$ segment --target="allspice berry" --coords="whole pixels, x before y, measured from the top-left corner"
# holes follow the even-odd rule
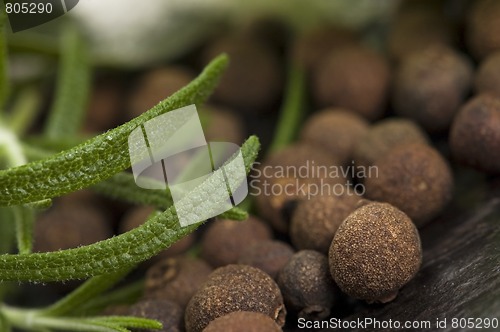
[[[489,95],[479,95],[466,103],[460,110],[455,118],[451,128],[449,141],[453,157],[466,164],[492,174],[500,174],[500,98]]]
[[[152,69],[144,74],[139,78],[135,88],[130,95],[128,111],[128,118],[133,118],[138,116],[145,112],[157,104],[162,100],[173,94],[191,82],[195,77],[194,73],[186,67],[171,65]]]
[[[305,318],[309,320],[319,320],[328,317],[333,306],[337,292],[329,271],[329,264],[327,256],[318,252],[311,250],[303,250],[294,254],[279,274],[278,279],[278,284],[281,290],[287,308],[292,309],[297,312],[299,317]]]
[[[219,84],[214,92],[213,99],[217,102],[235,109],[248,112],[254,114],[268,111],[280,97],[283,77],[281,64],[276,54],[263,43],[261,43],[251,38],[241,38],[235,37],[227,37],[217,40],[204,51],[203,58],[203,62],[207,63],[216,56],[222,53],[227,53],[231,60],[230,64],[221,79]]]
[[[278,274],[294,253],[293,248],[285,242],[274,240],[264,240],[266,241],[261,241],[249,246],[242,251],[238,259],[238,264],[243,264],[252,266],[260,269],[276,280]]]
[[[268,316],[262,313],[245,311],[236,311],[217,318],[209,323],[203,332],[262,332],[281,332],[282,330],[276,323],[275,321]]]
[[[201,239],[201,257],[205,259],[208,263],[214,267],[218,267],[236,263],[241,252],[248,246],[261,241],[272,239],[272,233],[270,227],[258,218],[251,215],[246,221],[238,221],[223,219],[211,223]]]
[[[59,204],[55,205],[49,210],[41,215],[35,224],[34,235],[34,252],[48,252],[57,251],[63,249],[68,249],[91,244],[110,238],[113,234],[109,220],[103,211],[89,204]]]
[[[202,331],[209,323],[217,318],[236,311],[248,311],[262,313],[268,316],[281,327],[284,325],[286,313],[281,293],[277,285],[270,276],[258,269],[247,265],[229,265],[216,269],[209,277],[209,278],[192,298],[187,306],[185,316],[185,324],[187,332],[195,332]]]
[[[183,323],[183,312],[177,304],[168,300],[153,300],[149,299],[147,300],[143,300],[130,307],[128,314],[133,316],[157,320],[163,324],[163,328],[160,330],[154,330],[146,329],[140,330],[146,332],[151,332],[155,331],[160,332],[180,332],[184,330],[182,329]]]
[[[400,145],[412,143],[419,143],[426,144],[430,141],[427,135],[418,124],[408,119],[402,118],[388,118],[377,122],[370,127],[365,135],[359,140],[354,149],[353,153],[355,162],[357,166],[366,167],[372,166],[376,160],[384,155],[392,149]]]
[[[420,238],[415,226],[407,215],[390,204],[373,202],[361,207],[348,216],[339,228],[332,242],[329,252],[329,262],[331,275],[341,290],[352,297],[370,302],[389,302],[397,296],[398,290],[410,281],[419,270],[422,259],[422,254]]]
[[[500,3],[495,0],[479,0],[472,3],[466,21],[466,26],[465,33],[466,41],[469,51],[478,59],[484,58],[493,52],[500,49],[500,37],[498,33],[500,26]]]
[[[292,56],[296,63],[309,72],[315,68],[323,59],[326,56],[335,49],[353,43],[355,43],[358,38],[354,32],[345,28],[337,26],[323,26],[309,30],[301,34],[294,40],[292,48]]]
[[[452,173],[447,163],[440,153],[430,146],[422,144],[407,144],[396,147],[378,160],[375,165],[378,171],[378,176],[368,177],[365,181],[366,195],[368,199],[390,203],[405,212],[419,228],[438,215],[452,198],[453,186],[453,178]]]
[[[311,249],[326,254],[328,250],[335,233],[342,222],[351,212],[357,208],[360,197],[356,195],[350,195],[346,194],[338,196],[315,196],[310,199],[300,202],[293,214],[290,229],[290,237],[293,245],[298,249]]]
[[[488,93],[500,98],[500,51],[496,51],[487,56],[481,63],[475,75],[474,84],[474,88],[477,94]]]
[[[336,191],[337,186],[345,186],[348,181],[341,172],[330,172],[333,166],[337,170],[341,164],[323,148],[304,143],[295,143],[269,155],[251,177],[250,186],[255,189],[257,209],[264,218],[269,221],[275,230],[284,233],[288,232],[290,218],[287,214],[287,208],[299,201],[317,195],[328,195]]]
[[[443,1],[434,1],[436,0],[424,1],[421,0],[417,1],[403,1],[392,22],[388,34],[388,51],[391,57],[398,62],[411,54],[434,44],[451,45],[458,40],[458,35],[453,28],[445,14]]]
[[[173,258],[167,258],[160,261],[147,270],[146,277],[144,297],[147,299],[166,299],[174,302],[180,306],[183,311],[190,299],[207,279],[209,274],[212,272],[212,268],[203,260],[180,256]]]
[[[387,61],[379,54],[368,48],[357,45],[351,45],[331,51],[315,69],[312,82],[313,88],[313,96],[317,106],[321,108],[332,107],[339,107],[354,111],[367,119],[372,120],[379,118],[382,114],[386,103],[390,80],[390,71]]]
[[[392,98],[394,109],[398,115],[411,118],[420,124],[427,130],[433,132],[439,132],[447,129],[469,90],[472,78],[472,65],[466,57],[456,51],[441,45],[435,45],[414,53],[404,59],[395,74]]]
[[[314,114],[306,121],[302,129],[300,136],[301,141],[324,148],[328,152],[343,165],[348,164],[351,158],[354,147],[365,133],[368,129],[368,122],[355,113],[340,109],[331,108]]]

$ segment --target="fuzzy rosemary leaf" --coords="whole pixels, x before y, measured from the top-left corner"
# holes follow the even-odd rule
[[[74,25],[69,25],[64,31],[61,43],[61,57],[58,75],[55,99],[46,124],[45,133],[48,137],[57,138],[61,138],[72,136],[77,133],[80,128],[86,108],[91,78],[90,62],[87,52],[87,48],[80,33]]]
[[[123,125],[93,138],[86,142],[68,150],[64,151],[42,161],[34,162],[18,167],[0,171],[0,205],[19,205],[59,196],[96,184],[129,167],[130,163],[128,151],[128,135],[138,126],[155,117],[164,113],[187,105],[201,103],[214,88],[228,61],[227,56],[223,55],[218,57],[209,64],[198,78],[142,115]]]
[[[24,206],[16,206],[12,208],[14,214],[16,226],[16,231],[18,248],[20,254],[27,254],[31,253],[33,244],[33,230],[35,219],[34,213],[32,209],[28,207]]]
[[[269,149],[270,152],[278,150],[284,147],[292,142],[303,118],[303,113],[305,101],[305,74],[303,69],[291,62],[288,71],[288,80],[283,103],[281,110],[280,119],[271,145]]]
[[[195,230],[200,224],[191,225],[181,228],[178,222],[175,209],[171,207],[164,212],[149,219],[144,224],[133,230],[123,234],[88,246],[48,253],[35,253],[27,255],[0,255],[0,281],[12,280],[23,281],[46,281],[80,279],[108,273],[132,266],[151,257],[186,235]],[[207,213],[215,213],[220,206],[225,203],[225,198],[210,194],[227,185],[217,180],[222,176],[222,169],[218,169],[201,184],[184,197],[177,203],[177,207],[181,206],[193,215],[203,215]],[[248,173],[256,157],[260,146],[258,139],[252,135],[241,147],[241,154],[245,163],[245,167]],[[224,164],[224,172],[231,188],[239,187],[239,169],[233,157]]]

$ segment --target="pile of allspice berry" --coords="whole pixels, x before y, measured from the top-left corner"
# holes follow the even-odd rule
[[[190,81],[198,69],[223,51],[230,55],[231,63],[209,103],[201,109],[207,139],[240,143],[249,134],[257,134],[264,142],[260,160],[249,177],[250,196],[253,203],[249,219],[245,221],[213,220],[142,266],[146,271],[145,295],[133,306],[107,308],[107,312],[132,314],[160,320],[164,325],[163,331],[212,332],[296,331],[298,318],[314,321],[337,317],[346,319],[361,307],[397,300],[398,292],[411,282],[422,264],[422,248],[419,230],[440,216],[454,196],[454,169],[464,166],[496,177],[500,172],[500,0],[466,1],[403,1],[378,42],[366,37],[367,33],[330,25],[321,25],[299,34],[274,19],[263,19],[208,41],[205,46],[185,59],[135,75],[127,87],[116,77],[101,77],[89,106],[88,131],[99,131],[115,125],[118,117],[109,112],[125,107],[128,119],[136,116]],[[79,192],[77,199],[65,198],[37,222],[38,251],[47,251],[94,242],[131,229],[144,222],[153,208],[117,206],[119,223],[101,222],[103,211],[95,207],[96,198]],[[283,149],[267,151],[280,115],[278,110],[285,93],[286,67],[292,61],[305,72],[309,112],[297,134],[296,140]],[[52,220],[72,220],[65,229],[82,237],[50,235],[57,228]],[[90,219],[95,221],[90,239],[84,237]],[[130,98],[113,98],[124,91]],[[44,219],[50,219],[51,228],[45,226]]]

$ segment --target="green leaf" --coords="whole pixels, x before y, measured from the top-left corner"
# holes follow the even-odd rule
[[[69,25],[64,29],[61,44],[61,56],[55,98],[45,129],[45,133],[48,137],[55,138],[59,138],[70,137],[77,133],[84,118],[88,97],[91,78],[91,73],[90,62],[86,46],[81,35],[75,26]]]
[[[181,228],[178,223],[175,209],[171,207],[164,212],[147,220],[144,224],[133,230],[123,234],[88,246],[48,253],[35,253],[27,255],[0,255],[0,280],[5,281],[11,280],[24,281],[46,281],[79,279],[108,273],[135,265],[153,256],[181,238],[195,230],[201,224],[196,224]],[[231,188],[239,187],[239,169],[234,157],[224,164],[224,169],[218,169],[201,184],[176,203],[195,215],[202,215],[206,213],[216,213],[217,209],[225,202],[224,197],[209,194],[226,185],[218,180],[224,170]],[[241,153],[248,173],[257,156],[260,145],[258,139],[252,135],[241,147]]]
[[[190,84],[137,118],[115,129],[97,136],[90,140],[73,148],[41,161],[29,163],[23,166],[0,171],[0,205],[19,205],[59,196],[96,184],[129,167],[130,163],[128,151],[128,135],[138,126],[153,118],[171,110],[192,104],[201,103],[214,88],[228,61],[227,56],[223,55],[218,57],[209,64],[198,78],[194,79]]]
[[[288,145],[294,139],[303,117],[304,106],[305,102],[305,81],[305,74],[303,69],[296,65],[291,61],[288,72],[288,80],[283,104],[281,110],[280,118],[274,136],[273,140],[269,149],[270,152],[278,150]]]
[[[65,316],[79,309],[97,296],[111,288],[128,274],[130,270],[129,267],[112,273],[93,277],[80,286],[65,297],[47,308],[42,310],[37,313],[46,316]]]
[[[35,87],[27,87],[20,92],[16,99],[9,117],[7,120],[8,125],[11,130],[19,136],[25,134],[26,132],[37,118],[36,112],[39,110],[42,98],[40,93]]]
[[[19,253],[23,255],[31,253],[33,244],[33,230],[35,219],[34,213],[32,209],[28,207],[24,206],[17,206],[11,208],[13,211],[15,220],[16,228],[16,234]]]

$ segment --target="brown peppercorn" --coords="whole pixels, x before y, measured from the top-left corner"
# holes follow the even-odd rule
[[[368,123],[360,116],[354,113],[344,110],[331,108],[312,115],[306,122],[303,127],[300,135],[301,141],[314,145],[318,145],[326,150],[337,160],[343,165],[346,165],[350,160],[352,156],[353,148],[368,129]]]
[[[338,107],[351,110],[370,120],[377,119],[382,115],[386,102],[390,78],[390,71],[387,61],[379,54],[367,48],[357,45],[353,45],[331,51],[315,69],[312,82],[314,100],[319,108]]]
[[[460,110],[454,120],[450,133],[450,148],[454,157],[464,163],[491,174],[500,174],[500,98],[489,95],[480,95],[467,102]]]
[[[477,94],[488,93],[500,98],[500,51],[492,53],[482,61],[476,73],[474,83],[474,88]]]
[[[413,119],[429,131],[436,132],[448,129],[456,112],[463,101],[471,85],[472,73],[472,66],[468,59],[460,53],[441,45],[435,45],[415,53],[404,59],[396,72],[392,99],[395,112],[399,115]]]
[[[184,257],[171,258],[163,259],[147,270],[146,277],[144,297],[148,299],[166,299],[174,302],[180,306],[183,311],[191,298],[206,280],[212,269],[206,262],[200,259],[196,259]]]
[[[317,196],[313,197],[309,200],[305,200],[299,203],[293,215],[290,228],[290,237],[293,245],[298,249],[311,249],[326,254],[337,229],[345,218],[357,207],[360,197],[356,195],[350,195],[346,194],[338,196]]]
[[[311,250],[303,250],[294,254],[279,274],[278,279],[278,284],[282,292],[286,307],[298,312],[298,317],[314,320],[324,319],[330,315],[330,311],[334,303],[336,295],[336,290],[333,281],[329,272],[329,265],[327,256],[318,252]]]
[[[270,276],[258,269],[247,265],[227,265],[227,266],[216,269],[205,283],[192,298],[187,307],[185,315],[185,324],[187,332],[196,332],[201,331],[212,321],[217,318],[236,311],[246,311],[257,312],[265,314],[274,320],[280,327],[284,325],[286,312],[281,294],[277,285]]]
[[[289,219],[285,214],[285,208],[294,203],[312,196],[329,194],[337,186],[345,186],[348,180],[339,173],[331,177],[330,167],[339,167],[340,163],[324,149],[304,143],[296,143],[269,155],[256,171],[250,182],[251,188],[256,188],[256,200],[257,208],[262,216],[278,231],[284,233],[288,232]]]
[[[260,269],[270,275],[275,281],[279,272],[288,261],[290,257],[294,254],[293,248],[285,242],[274,240],[264,240],[266,241],[261,241],[249,246],[242,251],[238,259],[238,264],[243,264],[252,266]]]
[[[128,315],[139,317],[157,320],[163,324],[163,328],[160,330],[145,329],[147,330],[140,330],[146,332],[151,332],[155,331],[160,332],[181,332],[183,324],[183,312],[179,306],[173,302],[166,300],[153,300],[149,299],[147,300],[143,300],[130,307]]]
[[[365,182],[366,197],[373,200],[387,202],[400,209],[408,215],[418,227],[422,226],[440,213],[452,197],[453,185],[453,178],[451,170],[442,156],[433,148],[427,145],[417,143],[398,146],[376,161],[375,165],[378,171],[378,176],[368,177]]]
[[[373,202],[361,207],[348,216],[339,228],[332,242],[329,252],[330,271],[333,278],[342,291],[355,298],[365,300],[369,302],[389,302],[397,296],[398,290],[412,279],[419,270],[422,259],[421,243],[417,229],[408,216],[390,204]]]
[[[240,311],[236,311],[217,318],[209,323],[203,332],[261,332],[281,332],[282,330],[275,322],[275,321],[268,316],[264,314],[256,312]]]
[[[240,254],[247,246],[264,240],[268,240],[272,238],[272,232],[268,225],[256,217],[251,216],[245,221],[221,220],[217,220],[210,225],[208,229],[203,235],[201,242],[201,256],[210,264],[214,267],[217,267],[236,263]]]
[[[241,145],[245,137],[245,131],[243,121],[236,113],[224,108],[212,106],[204,106],[200,112],[201,117],[205,116],[206,120],[204,126],[204,133],[207,141],[222,142],[230,142]]]
[[[128,111],[128,118],[133,118],[138,116],[145,112],[157,104],[162,100],[173,94],[185,86],[196,77],[192,71],[182,66],[167,66],[165,67],[155,68],[145,73],[139,78],[135,88],[130,95]]]
[[[79,246],[92,244],[109,238],[113,235],[109,221],[103,211],[89,204],[57,204],[40,216],[35,224],[34,235],[34,252],[50,252],[65,249],[75,248]]]
[[[123,89],[118,77],[101,77],[94,84],[90,95],[85,118],[84,130],[91,133],[104,131],[113,128],[119,124],[121,115],[120,111],[123,106],[122,97]]]
[[[365,136],[361,138],[355,146],[353,155],[357,166],[366,167],[372,166],[376,160],[384,155],[392,149],[400,145],[412,143],[418,143],[427,144],[429,140],[427,134],[414,122],[410,120],[402,118],[387,118],[376,123],[370,127]]]
[[[309,72],[315,68],[328,54],[336,48],[344,46],[353,43],[357,40],[357,37],[353,31],[337,26],[320,26],[322,27],[312,29],[303,33],[296,38],[292,47],[292,56],[296,63]]]
[[[496,0],[479,0],[473,2],[468,14],[466,21],[466,26],[465,33],[466,41],[469,51],[478,59],[484,58],[493,52],[500,49],[500,36],[498,32],[500,29],[500,3]]]
[[[153,207],[145,206],[140,206],[132,209],[125,214],[120,223],[119,228],[119,233],[124,233],[136,228],[145,223],[148,218],[155,210]],[[153,263],[170,257],[174,257],[185,252],[190,248],[191,248],[195,241],[195,234],[191,233],[174,243],[169,247],[153,257],[149,263]]]
[[[415,1],[409,1],[407,0],[402,2],[400,7],[391,24],[388,35],[388,51],[391,57],[397,61],[403,59],[411,54],[434,44],[452,45],[458,37],[456,32],[445,15],[443,1],[438,1],[434,0],[426,1],[419,0]]]
[[[237,110],[245,111],[253,114],[268,111],[279,98],[281,92],[282,80],[282,67],[276,54],[265,45],[250,38],[227,37],[218,40],[212,44],[204,51],[203,58],[203,62],[207,63],[216,56],[224,52],[232,59],[213,95],[214,100]]]

